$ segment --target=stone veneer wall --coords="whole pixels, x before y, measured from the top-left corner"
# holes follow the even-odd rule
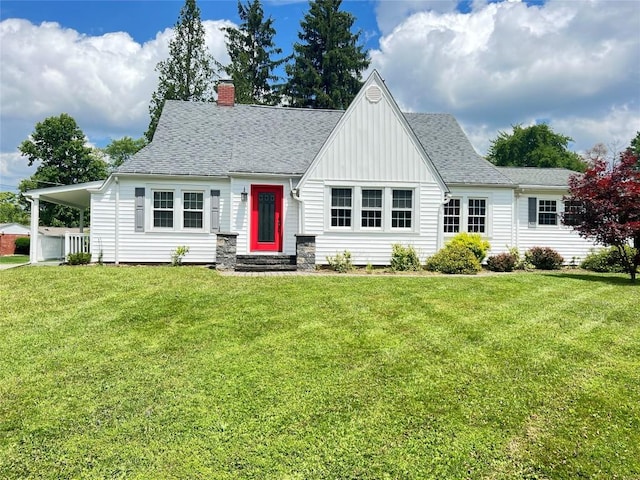
[[[310,235],[296,234],[296,259],[297,269],[300,271],[306,271],[315,270],[316,254],[316,239],[315,235]]]
[[[236,265],[237,251],[237,233],[223,232],[217,232],[216,257],[216,269],[221,270],[234,270]]]

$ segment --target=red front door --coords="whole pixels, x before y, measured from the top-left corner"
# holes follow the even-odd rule
[[[283,192],[283,186],[261,185],[251,185],[251,236],[250,247],[252,251],[274,251],[278,252],[282,251],[282,240],[283,218],[282,214]]]

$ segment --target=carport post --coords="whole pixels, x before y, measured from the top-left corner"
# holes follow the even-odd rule
[[[33,264],[37,263],[38,251],[38,236],[39,214],[39,199],[26,197],[31,204],[31,219],[30,246],[30,263]]]

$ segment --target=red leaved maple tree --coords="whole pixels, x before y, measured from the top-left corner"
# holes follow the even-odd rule
[[[566,224],[570,224],[582,237],[593,239],[596,243],[617,247],[625,268],[635,282],[637,269],[640,264],[640,168],[637,155],[630,149],[620,155],[620,159],[612,165],[601,157],[593,159],[593,165],[582,174],[572,176],[569,181],[569,194],[565,199],[575,207],[571,213],[565,213],[563,220]],[[627,248],[632,243],[633,249]]]

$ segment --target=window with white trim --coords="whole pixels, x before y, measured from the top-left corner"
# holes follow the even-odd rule
[[[351,227],[352,223],[352,188],[331,188],[331,227]]]
[[[557,225],[557,202],[554,200],[538,200],[538,225]]]
[[[583,206],[582,202],[574,200],[564,200],[564,209],[563,224],[569,226],[575,226],[580,224],[582,220],[583,214]]]
[[[361,202],[362,206],[361,213],[361,226],[364,228],[382,228],[382,207],[383,191],[380,189],[361,189]]]
[[[183,228],[198,229],[203,229],[204,200],[204,196],[203,192],[183,192]]]
[[[486,233],[486,224],[487,210],[486,199],[470,198],[468,200],[467,231],[470,233]]]
[[[174,191],[153,191],[153,228],[173,228],[174,222]]]
[[[413,196],[413,190],[406,190],[394,189],[392,193],[391,228],[412,228]]]
[[[444,232],[447,233],[456,233],[460,232],[461,214],[461,200],[458,198],[451,198],[444,206],[443,224]]]

